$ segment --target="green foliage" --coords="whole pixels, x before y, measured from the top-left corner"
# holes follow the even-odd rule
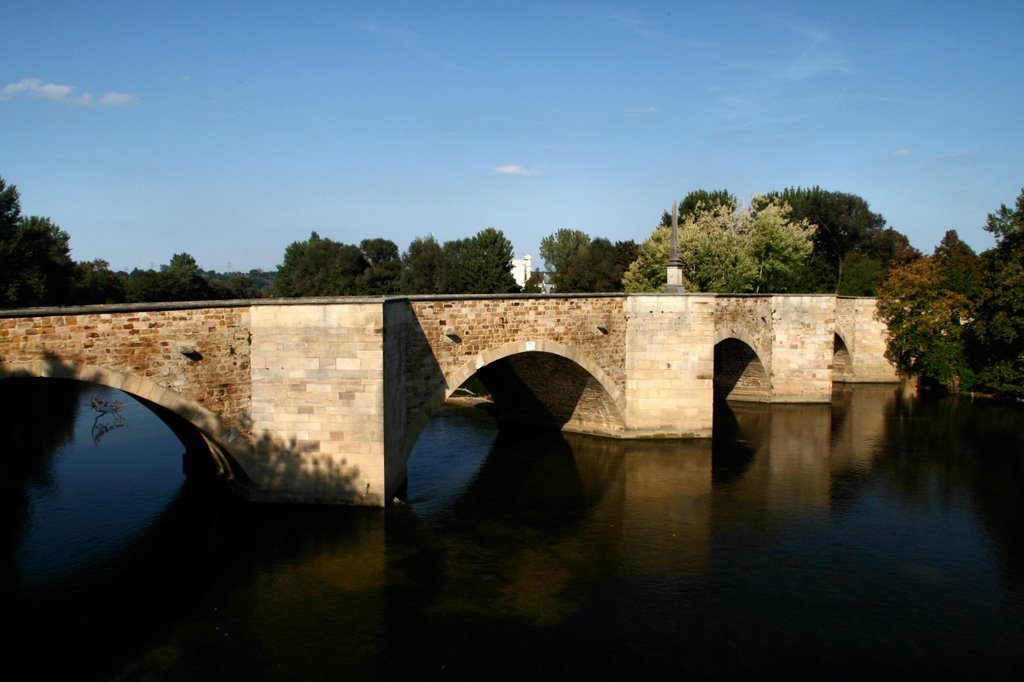
[[[7,288],[7,302],[16,306],[60,305],[70,300],[74,264],[70,256],[69,235],[45,217],[31,216],[20,220],[15,238],[6,256],[14,261],[15,280]]]
[[[284,261],[279,269],[274,289],[275,295],[284,297],[317,296],[336,296],[355,295],[358,291],[358,279],[370,265],[358,247],[322,238],[314,231],[308,240],[290,244],[285,251]]]
[[[811,251],[811,228],[804,222],[793,222],[785,205],[755,197],[755,210],[734,209],[729,203],[719,203],[706,209],[703,205],[685,216],[679,226],[680,258],[683,264],[683,286],[690,291],[743,293],[787,291],[797,279],[800,269]],[[663,291],[670,245],[670,228],[660,225],[639,248],[637,257],[627,270],[623,278],[626,292]]]
[[[25,307],[63,304],[70,301],[74,264],[70,257],[69,236],[48,218],[35,216],[25,217],[21,216],[20,198],[15,186],[10,186],[0,177],[0,307]]]
[[[386,295],[395,294],[400,291],[403,266],[397,246],[392,241],[380,238],[365,239],[360,242],[360,248],[366,261],[369,265],[357,279],[357,292],[362,295]]]
[[[971,303],[965,296],[942,286],[942,271],[934,258],[923,257],[893,270],[880,288],[877,304],[878,317],[887,325],[886,357],[901,373],[915,375],[930,379],[952,390],[957,390],[968,371],[964,347],[964,324],[971,319]]]
[[[569,292],[612,292],[621,290],[622,271],[618,261],[618,253],[615,246],[606,238],[598,238],[591,241],[571,257],[560,279],[556,279],[556,291]]]
[[[873,256],[870,245],[876,241],[885,227],[885,219],[880,215],[872,212],[867,202],[859,196],[847,193],[826,191],[816,186],[812,188],[788,188],[782,192],[768,195],[790,206],[792,219],[816,226],[813,243],[816,260],[826,271],[819,274],[820,280],[827,290],[837,292],[842,290],[848,256],[861,250],[863,256]]]
[[[511,243],[500,230],[488,226],[471,238],[446,243],[444,247],[445,260],[443,271],[443,293],[455,294],[470,293],[513,293],[520,290],[511,272],[512,268],[513,248]]]
[[[991,390],[1024,398],[1024,229],[1024,193],[1023,189],[1013,211],[1004,206],[988,217],[989,231],[996,236],[997,246],[978,257],[953,231],[948,231],[932,257],[917,259],[893,269],[879,291],[878,315],[888,326],[887,355],[902,372],[916,374],[952,389]]]
[[[117,274],[111,271],[108,261],[97,259],[92,261],[76,263],[71,302],[76,305],[119,303],[125,302],[126,294],[123,281]]]
[[[994,213],[988,215],[985,229],[994,235],[997,243],[1001,243],[1006,237],[1024,232],[1024,187],[1016,200],[1015,209],[1010,209],[1004,204]]]
[[[969,349],[978,369],[980,383],[1000,392],[1024,398],[1024,228],[1024,188],[1016,201],[1016,209],[1011,211],[1003,204],[997,213],[988,215],[988,223],[997,239],[997,246],[983,254],[983,294],[970,330]]]
[[[575,287],[584,275],[573,271],[573,261],[582,250],[589,246],[591,239],[587,234],[579,230],[562,228],[542,239],[540,243],[540,254],[548,271],[551,275],[556,291],[578,291]],[[578,266],[583,261],[577,261]]]
[[[708,191],[703,189],[689,192],[678,204],[679,221],[689,217],[697,217],[700,212],[713,210],[717,208],[724,208],[729,212],[736,212],[740,207],[740,203],[736,196],[724,189]],[[662,217],[662,226],[671,227],[672,219],[670,212],[664,211]]]
[[[410,294],[437,294],[441,292],[443,287],[442,277],[444,270],[444,251],[432,235],[425,238],[415,238],[402,258],[404,266],[401,281],[401,291]]]
[[[811,253],[813,228],[805,221],[794,222],[790,217],[790,207],[772,200],[763,200],[759,197],[754,197],[755,210],[749,218],[749,231],[747,248],[756,268],[752,284],[754,292],[784,292],[793,290],[798,279],[800,269]]]

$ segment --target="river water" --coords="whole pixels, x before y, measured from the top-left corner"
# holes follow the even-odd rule
[[[1024,663],[1024,408],[1017,404],[928,396],[902,400],[893,385],[837,389],[833,405],[721,405],[712,441],[620,442],[555,434],[499,433],[484,408],[448,407],[429,424],[410,459],[409,500],[386,510],[252,505],[183,477],[180,445],[162,423],[128,396],[93,385],[11,379],[0,384],[4,407],[0,423],[0,578],[8,633],[2,646],[7,670],[86,679],[315,679],[482,678],[603,679],[639,676],[711,679],[1022,678]]]

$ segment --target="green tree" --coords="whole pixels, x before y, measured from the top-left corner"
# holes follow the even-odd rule
[[[811,227],[804,221],[791,221],[787,207],[774,199],[754,197],[754,209],[746,210],[723,200],[707,208],[703,203],[683,217],[679,227],[680,256],[683,266],[683,287],[690,291],[743,293],[785,291],[790,289],[811,249]],[[627,270],[623,278],[626,291],[663,291],[670,241],[670,229],[662,224],[639,248],[638,257]]]
[[[21,215],[20,198],[17,188],[0,178],[0,307],[58,305],[70,302],[74,264],[70,257],[69,236],[48,218],[35,216],[25,217]]]
[[[941,268],[933,257],[923,257],[892,270],[880,288],[877,303],[878,317],[887,325],[886,356],[901,373],[919,376],[936,382],[952,390],[958,390],[965,378],[967,384],[971,384],[964,346],[964,326],[971,318],[971,302],[964,296],[944,286]]]
[[[386,295],[399,293],[401,287],[402,263],[397,245],[390,240],[379,238],[365,239],[360,242],[360,250],[369,266],[358,276],[357,287],[358,292],[362,295]]]
[[[576,291],[571,283],[579,281],[584,274],[571,271],[571,264],[578,253],[590,244],[591,238],[584,231],[562,228],[542,239],[540,245],[540,254],[551,277],[556,291]]]
[[[560,279],[561,285],[556,285],[557,290],[565,292],[612,292],[620,290],[623,272],[618,262],[618,252],[615,245],[605,238],[596,238],[580,249],[570,258]]]
[[[989,215],[986,229],[994,235],[997,241],[996,247],[982,254],[984,272],[981,301],[977,307],[975,318],[970,330],[969,349],[979,375],[979,383],[1005,394],[1024,397],[1024,189],[1022,189],[1014,210],[1002,205],[998,211]]]
[[[449,289],[445,293],[513,293],[520,290],[512,274],[513,246],[500,230],[488,226],[468,240],[459,240],[451,251],[453,258],[447,264],[451,275],[457,270],[457,276],[451,276],[448,280],[458,291]],[[444,250],[449,253],[447,243]]]
[[[995,213],[989,214],[985,228],[989,232],[993,234],[998,244],[1007,237],[1024,232],[1024,187],[1021,192],[1016,201],[1015,208],[1010,209],[1003,203]]]
[[[801,269],[811,254],[813,229],[806,220],[795,222],[790,219],[791,208],[775,199],[762,200],[755,196],[755,210],[750,217],[748,248],[755,267],[753,292],[788,292],[796,288]]]
[[[369,266],[361,250],[357,247],[322,238],[314,231],[308,240],[290,244],[285,251],[284,260],[279,269],[274,290],[275,295],[287,297],[312,296],[332,296],[355,295],[358,291],[358,279]]]
[[[111,271],[107,261],[100,259],[76,263],[74,280],[72,292],[72,303],[79,305],[117,303],[125,302],[126,298],[124,284],[117,274]]]
[[[424,238],[416,238],[410,244],[408,250],[402,255],[403,269],[401,284],[402,292],[410,294],[437,294],[443,292],[443,282],[445,254],[443,249],[433,236],[428,236]]]
[[[731,212],[739,211],[740,203],[737,197],[725,189],[708,191],[702,189],[691,191],[679,202],[678,209],[679,219],[683,220],[687,217],[696,217],[700,212],[713,210],[717,208],[724,208]],[[669,210],[662,213],[662,226],[671,227],[672,218]]]
[[[805,221],[817,228],[814,234],[814,262],[818,266],[805,281],[805,286],[817,288],[838,293],[842,292],[846,266],[850,256],[866,245],[873,243],[885,226],[885,219],[880,215],[872,212],[867,202],[858,195],[828,191],[816,186],[812,188],[788,188],[782,192],[769,195],[790,206],[792,220]],[[861,251],[861,255],[870,255]]]
[[[70,256],[70,236],[46,217],[31,216],[20,219],[9,253],[15,264],[15,281],[10,282],[7,290],[9,303],[18,306],[60,305],[70,302],[72,281],[74,274],[74,263]]]
[[[983,293],[983,272],[981,260],[969,246],[961,240],[955,230],[948,230],[940,243],[935,249],[933,255],[942,277],[942,285],[951,290],[963,295],[972,301],[980,300]]]

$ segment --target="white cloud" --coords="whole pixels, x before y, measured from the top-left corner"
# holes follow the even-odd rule
[[[905,148],[901,148],[894,151],[889,154],[890,157],[900,158],[901,157],[907,157],[911,156],[913,152],[910,150]]]
[[[136,96],[128,93],[110,92],[100,97],[99,102],[100,105],[113,107],[126,106],[135,103],[137,99]]]
[[[540,175],[540,171],[535,169],[528,169],[519,165],[510,164],[508,165],[501,165],[497,166],[492,169],[492,175],[507,175],[530,176],[535,176]]]
[[[20,96],[27,96],[36,97],[59,103],[83,106],[89,106],[97,102],[89,92],[78,93],[77,88],[70,85],[45,82],[38,78],[26,78],[16,82],[10,83],[0,89],[0,100],[11,99]],[[136,96],[127,93],[109,92],[99,98],[98,103],[103,106],[124,106],[136,102]]]

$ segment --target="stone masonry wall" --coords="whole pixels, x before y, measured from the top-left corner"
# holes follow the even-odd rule
[[[772,331],[773,339],[770,375],[772,384],[771,402],[829,402],[831,398],[835,319],[835,298],[831,296],[808,296],[784,295],[772,297]]]
[[[385,494],[383,308],[381,300],[355,300],[325,304],[315,303],[253,306],[251,316],[252,338],[252,412],[256,451],[249,473],[265,499],[381,505],[388,501]]]
[[[715,319],[714,295],[691,295],[677,296],[653,295],[631,295],[626,300],[627,335],[625,364],[626,376],[626,435],[669,437],[710,437],[712,428]]]
[[[876,299],[863,297],[851,298],[844,297],[836,299],[836,332],[845,340],[850,357],[850,367],[844,381],[855,382],[884,383],[898,381],[898,375],[895,369],[884,357],[886,328],[884,324],[875,317]]]
[[[158,403],[185,416],[226,447],[237,434],[243,440],[250,439],[250,382],[249,307],[228,307],[172,310],[119,310],[115,312],[83,312],[0,319],[0,374],[65,377],[105,384]],[[194,404],[219,417],[219,424],[209,423],[210,415],[195,414]],[[186,356],[181,351],[195,351],[198,355]]]
[[[544,349],[526,345],[546,341],[571,350],[588,371],[599,367],[611,385],[606,387],[609,391],[623,390],[625,386],[624,354],[626,322],[623,315],[624,296],[588,296],[575,296],[520,299],[512,298],[498,299],[490,297],[447,299],[410,299],[410,305],[427,346],[418,348],[421,353],[428,348],[447,383],[448,395],[477,369],[477,362],[490,362],[489,351],[521,344],[521,352]],[[414,367],[410,357],[410,370]]]

